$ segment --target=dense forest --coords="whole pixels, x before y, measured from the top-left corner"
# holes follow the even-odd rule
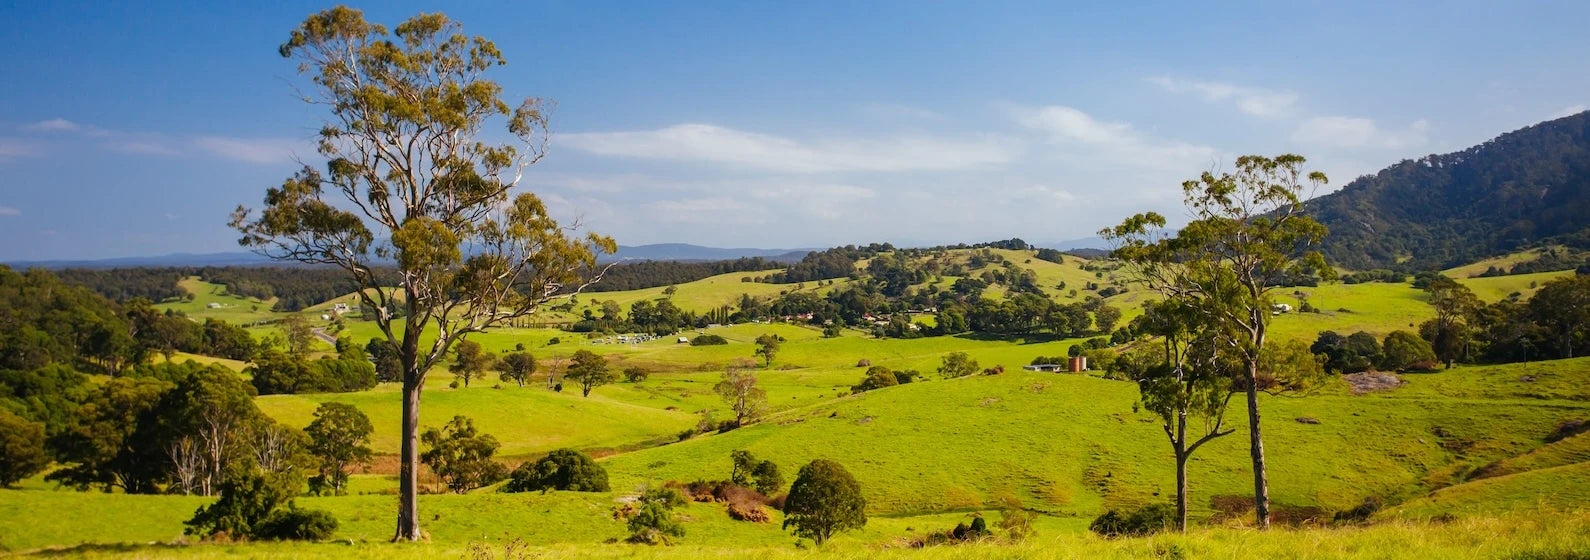
[[[1581,248],[1590,246],[1590,111],[1520,129],[1463,151],[1400,162],[1373,175],[1356,179],[1339,191],[1308,202],[1309,211],[1331,230],[1322,250],[1333,265],[1352,269],[1393,268],[1410,271],[1444,268],[1551,241]]]

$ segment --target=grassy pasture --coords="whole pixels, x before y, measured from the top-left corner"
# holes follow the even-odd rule
[[[157,309],[183,312],[194,319],[202,321],[207,318],[213,318],[241,325],[245,325],[277,319],[279,315],[271,311],[276,302],[275,298],[264,300],[243,297],[227,293],[224,285],[200,281],[197,277],[188,277],[178,282],[180,288],[195,296],[192,301],[179,301],[156,304]],[[209,308],[212,303],[221,306],[218,308]]]

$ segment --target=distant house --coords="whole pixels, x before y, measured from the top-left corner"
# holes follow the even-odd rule
[[[690,342],[688,338],[683,336],[677,338],[676,343],[681,344],[686,344]]]
[[[1030,371],[1049,372],[1054,372],[1065,371],[1067,366],[1058,364],[1034,364],[1032,365],[1023,366],[1023,369]]]
[[[1293,307],[1288,304],[1282,303],[1272,305],[1272,315],[1278,315],[1291,312]]]
[[[206,305],[206,308],[211,309],[218,309],[222,307],[221,303],[215,302],[211,302]]]
[[[350,309],[349,305],[345,303],[337,303],[333,305],[332,311],[338,315],[346,313],[351,310]]]

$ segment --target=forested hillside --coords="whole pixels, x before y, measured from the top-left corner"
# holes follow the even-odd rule
[[[1548,241],[1582,247],[1590,243],[1590,111],[1520,129],[1463,151],[1400,162],[1373,175],[1356,179],[1339,191],[1308,202],[1309,210],[1331,230],[1323,249],[1332,264],[1355,269],[1396,267],[1407,271],[1444,268]]]

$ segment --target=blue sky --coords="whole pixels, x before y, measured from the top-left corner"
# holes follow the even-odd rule
[[[1083,237],[1132,213],[1152,209],[1179,216],[1178,183],[1245,153],[1299,152],[1332,177],[1332,188],[1404,158],[1456,150],[1539,121],[1583,110],[1590,101],[1589,3],[1373,2],[1065,5],[1057,2],[480,2],[450,6],[389,2],[360,5],[369,19],[393,25],[416,12],[440,9],[498,44],[510,63],[494,74],[511,97],[538,96],[557,101],[550,154],[522,182],[556,211],[629,245],[681,241],[713,246],[808,247],[881,241],[915,245],[1021,237],[1038,243]],[[0,1],[0,240],[0,261],[95,258],[238,250],[227,216],[238,204],[257,206],[264,191],[294,171],[293,157],[314,158],[310,139],[324,115],[292,98],[295,69],[275,49],[302,18],[331,4],[291,2],[96,3]]]

